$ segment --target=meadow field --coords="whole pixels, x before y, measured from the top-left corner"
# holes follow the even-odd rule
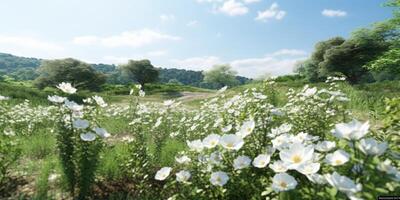
[[[309,84],[297,81],[282,81],[270,79],[232,88],[223,88],[217,91],[170,84],[163,85],[151,84],[143,91],[139,85],[113,87],[98,93],[77,90],[68,83],[60,83],[57,88],[43,91],[31,87],[29,82],[1,83],[0,110],[0,167],[0,199],[7,199],[300,199],[374,199],[378,196],[400,194],[399,152],[400,82],[396,81],[355,85],[350,85],[341,78],[328,78],[325,83]]]

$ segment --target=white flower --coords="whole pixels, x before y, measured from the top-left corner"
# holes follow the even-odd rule
[[[305,146],[301,143],[297,143],[290,146],[289,149],[282,150],[279,155],[281,160],[287,165],[288,169],[296,169],[302,164],[310,162],[313,158],[314,148],[311,146]]]
[[[377,169],[381,171],[385,172],[389,174],[396,174],[398,171],[395,167],[391,165],[392,160],[386,159],[385,161],[378,164]]]
[[[369,155],[382,155],[386,150],[388,146],[387,142],[383,142],[379,143],[374,139],[372,138],[369,138],[365,139],[361,139],[359,144],[358,147],[364,154]]]
[[[182,170],[177,173],[176,174],[176,180],[179,182],[186,182],[190,179],[191,175],[189,171],[183,170]]]
[[[78,120],[73,121],[73,127],[79,129],[85,129],[89,127],[89,121],[80,119],[76,119]]]
[[[217,93],[221,93],[227,90],[228,86],[223,86],[225,87],[220,88]]]
[[[187,144],[190,149],[190,150],[200,152],[202,151],[204,147],[202,141],[200,140],[196,140],[192,141],[187,141]]]
[[[245,168],[249,166],[251,162],[251,159],[249,157],[245,156],[238,156],[235,160],[234,158],[233,165],[235,170],[239,170]]]
[[[204,147],[209,148],[213,148],[218,145],[220,138],[220,136],[216,134],[212,134],[208,135],[208,136],[204,138],[202,142]]]
[[[317,173],[313,173],[313,174],[306,175],[306,176],[311,182],[319,184],[325,184],[327,182],[324,176],[320,174]]]
[[[270,155],[262,154],[259,155],[255,158],[254,159],[252,163],[253,165],[254,166],[258,168],[263,168],[267,166],[267,165],[270,161]]]
[[[89,132],[84,134],[82,134],[84,133],[80,134],[80,138],[84,141],[94,141],[96,139],[96,135],[93,133]]]
[[[339,149],[332,153],[326,155],[325,160],[325,162],[333,166],[337,166],[342,165],[347,162],[348,162],[350,157],[349,154],[344,151]]]
[[[336,172],[332,173],[334,174],[325,174],[325,177],[327,181],[330,185],[334,187],[338,190],[347,194],[355,193],[361,191],[362,187],[361,184],[357,184],[357,186],[352,180],[345,176],[342,176]]]
[[[82,110],[83,109],[83,105],[80,105],[76,103],[73,101],[65,100],[64,105],[71,110],[75,112],[78,112]]]
[[[317,88],[315,87],[311,88],[307,88],[302,94],[304,96],[310,97],[311,96],[315,95],[317,92]]]
[[[354,119],[351,122],[347,123],[340,123],[335,125],[335,129],[333,130],[332,131],[333,135],[339,138],[344,138],[350,140],[358,140],[366,135],[368,131],[369,127],[369,122],[362,123]]]
[[[232,125],[231,124],[224,127],[220,130],[223,130],[221,131],[225,133],[231,130],[232,129]]]
[[[298,171],[303,174],[306,175],[308,175],[313,174],[318,172],[320,168],[320,163],[306,163],[302,165],[301,165],[297,168],[297,172]]]
[[[67,99],[64,97],[62,97],[55,95],[51,96],[48,96],[48,100],[54,103],[62,103]]]
[[[228,177],[227,173],[220,171],[216,171],[218,172],[213,172],[211,175],[210,180],[211,184],[217,186],[222,186],[226,184],[229,179],[229,175]]]
[[[139,95],[140,97],[144,97],[145,96],[145,92],[143,90],[139,90]]]
[[[334,148],[336,147],[336,143],[331,141],[321,141],[320,143],[319,141],[315,147],[315,149],[321,152],[326,152],[330,151]]]
[[[102,97],[96,95],[96,96],[91,97],[95,100],[95,102],[101,107],[106,107],[107,106],[107,102],[106,104],[104,100]]]
[[[229,150],[238,150],[243,146],[244,142],[242,138],[234,134],[224,134],[220,139],[220,145]]]
[[[164,167],[159,170],[157,172],[155,176],[156,181],[157,180],[161,180],[160,181],[164,180],[169,176],[172,169],[171,167]]]
[[[240,129],[236,134],[242,137],[243,138],[244,138],[249,135],[251,134],[255,127],[255,123],[254,120],[251,120],[244,122]]]
[[[97,127],[95,129],[94,127],[94,131],[96,132],[96,135],[97,133],[100,137],[105,138],[112,136],[105,130],[107,129]]]
[[[181,164],[189,163],[191,160],[188,156],[184,155],[180,157],[177,157],[175,158],[176,162],[180,163]]]
[[[272,182],[272,189],[277,192],[286,191],[294,189],[297,185],[297,181],[293,177],[286,173],[280,173],[275,175],[274,176]]]
[[[275,173],[287,172],[286,171],[288,170],[284,162],[279,160],[276,161],[268,166],[271,168]]]
[[[9,97],[4,96],[0,95],[0,101],[7,100],[9,100]]]
[[[172,106],[175,102],[174,100],[167,100],[163,102],[164,106],[168,107]]]
[[[67,83],[63,82],[61,83],[56,87],[65,93],[72,94],[74,94],[77,90],[76,88],[72,87],[71,83]]]

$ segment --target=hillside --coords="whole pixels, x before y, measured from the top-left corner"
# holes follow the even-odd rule
[[[38,75],[35,70],[39,67],[41,62],[43,59],[25,57],[21,57],[10,54],[0,53],[0,75],[4,74],[8,75],[17,80],[31,80],[35,79]],[[195,71],[182,69],[168,68],[159,68],[160,73],[159,76],[159,83],[175,83],[192,86],[206,88],[213,88],[213,85],[204,83],[202,82],[204,77],[201,71]],[[119,72],[116,65],[110,64],[104,64],[100,63],[98,64],[91,64],[94,69],[107,75],[107,82],[114,84],[125,84],[129,81],[119,79]],[[240,76],[236,77],[240,84],[244,84],[250,81],[250,79]]]

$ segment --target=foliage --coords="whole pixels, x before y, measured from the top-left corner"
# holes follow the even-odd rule
[[[158,80],[159,73],[157,69],[151,64],[149,60],[138,60],[140,61],[129,60],[127,64],[123,65],[120,67],[123,72],[132,80],[138,82],[143,88],[146,83],[150,83],[154,82]]]
[[[386,74],[390,74],[391,76],[395,78],[400,79],[400,49],[391,49],[385,53],[377,59],[367,64],[367,68],[373,71],[381,72],[385,72]]]
[[[94,90],[98,90],[101,85],[105,83],[106,77],[102,74],[94,70],[90,65],[80,61],[70,58],[66,58],[68,59],[50,60],[43,61],[41,65],[38,70],[41,75],[35,80],[35,84],[37,87],[42,89],[49,86],[53,87],[60,82],[71,82],[75,87],[85,89]]]
[[[216,84],[219,88],[226,86],[233,86],[238,84],[239,83],[235,76],[237,73],[236,71],[232,70],[230,66],[228,65],[214,65],[213,68],[208,71],[203,72],[204,78],[204,82],[208,83],[212,83]]]
[[[57,96],[52,96],[48,99],[58,106],[55,123],[57,124],[56,130],[57,136],[57,145],[62,168],[67,184],[71,196],[80,199],[86,199],[89,195],[91,191],[91,187],[94,181],[95,173],[99,159],[99,154],[104,144],[101,138],[107,137],[109,136],[105,129],[101,129],[97,117],[101,111],[99,107],[105,107],[106,105],[103,99],[97,96],[85,100],[89,105],[86,106],[80,105],[63,97]],[[76,89],[69,84],[62,83],[58,86],[64,93],[71,94],[75,93]],[[95,138],[100,137],[100,139]]]

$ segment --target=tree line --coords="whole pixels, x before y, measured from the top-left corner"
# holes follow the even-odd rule
[[[385,21],[376,23],[368,28],[362,28],[354,31],[348,39],[340,37],[336,37],[317,43],[313,52],[310,58],[297,64],[296,72],[304,76],[311,82],[317,82],[325,80],[327,76],[338,75],[342,75],[346,77],[349,82],[353,84],[389,80],[400,80],[400,0],[391,0],[385,4],[393,8],[393,17]]]

